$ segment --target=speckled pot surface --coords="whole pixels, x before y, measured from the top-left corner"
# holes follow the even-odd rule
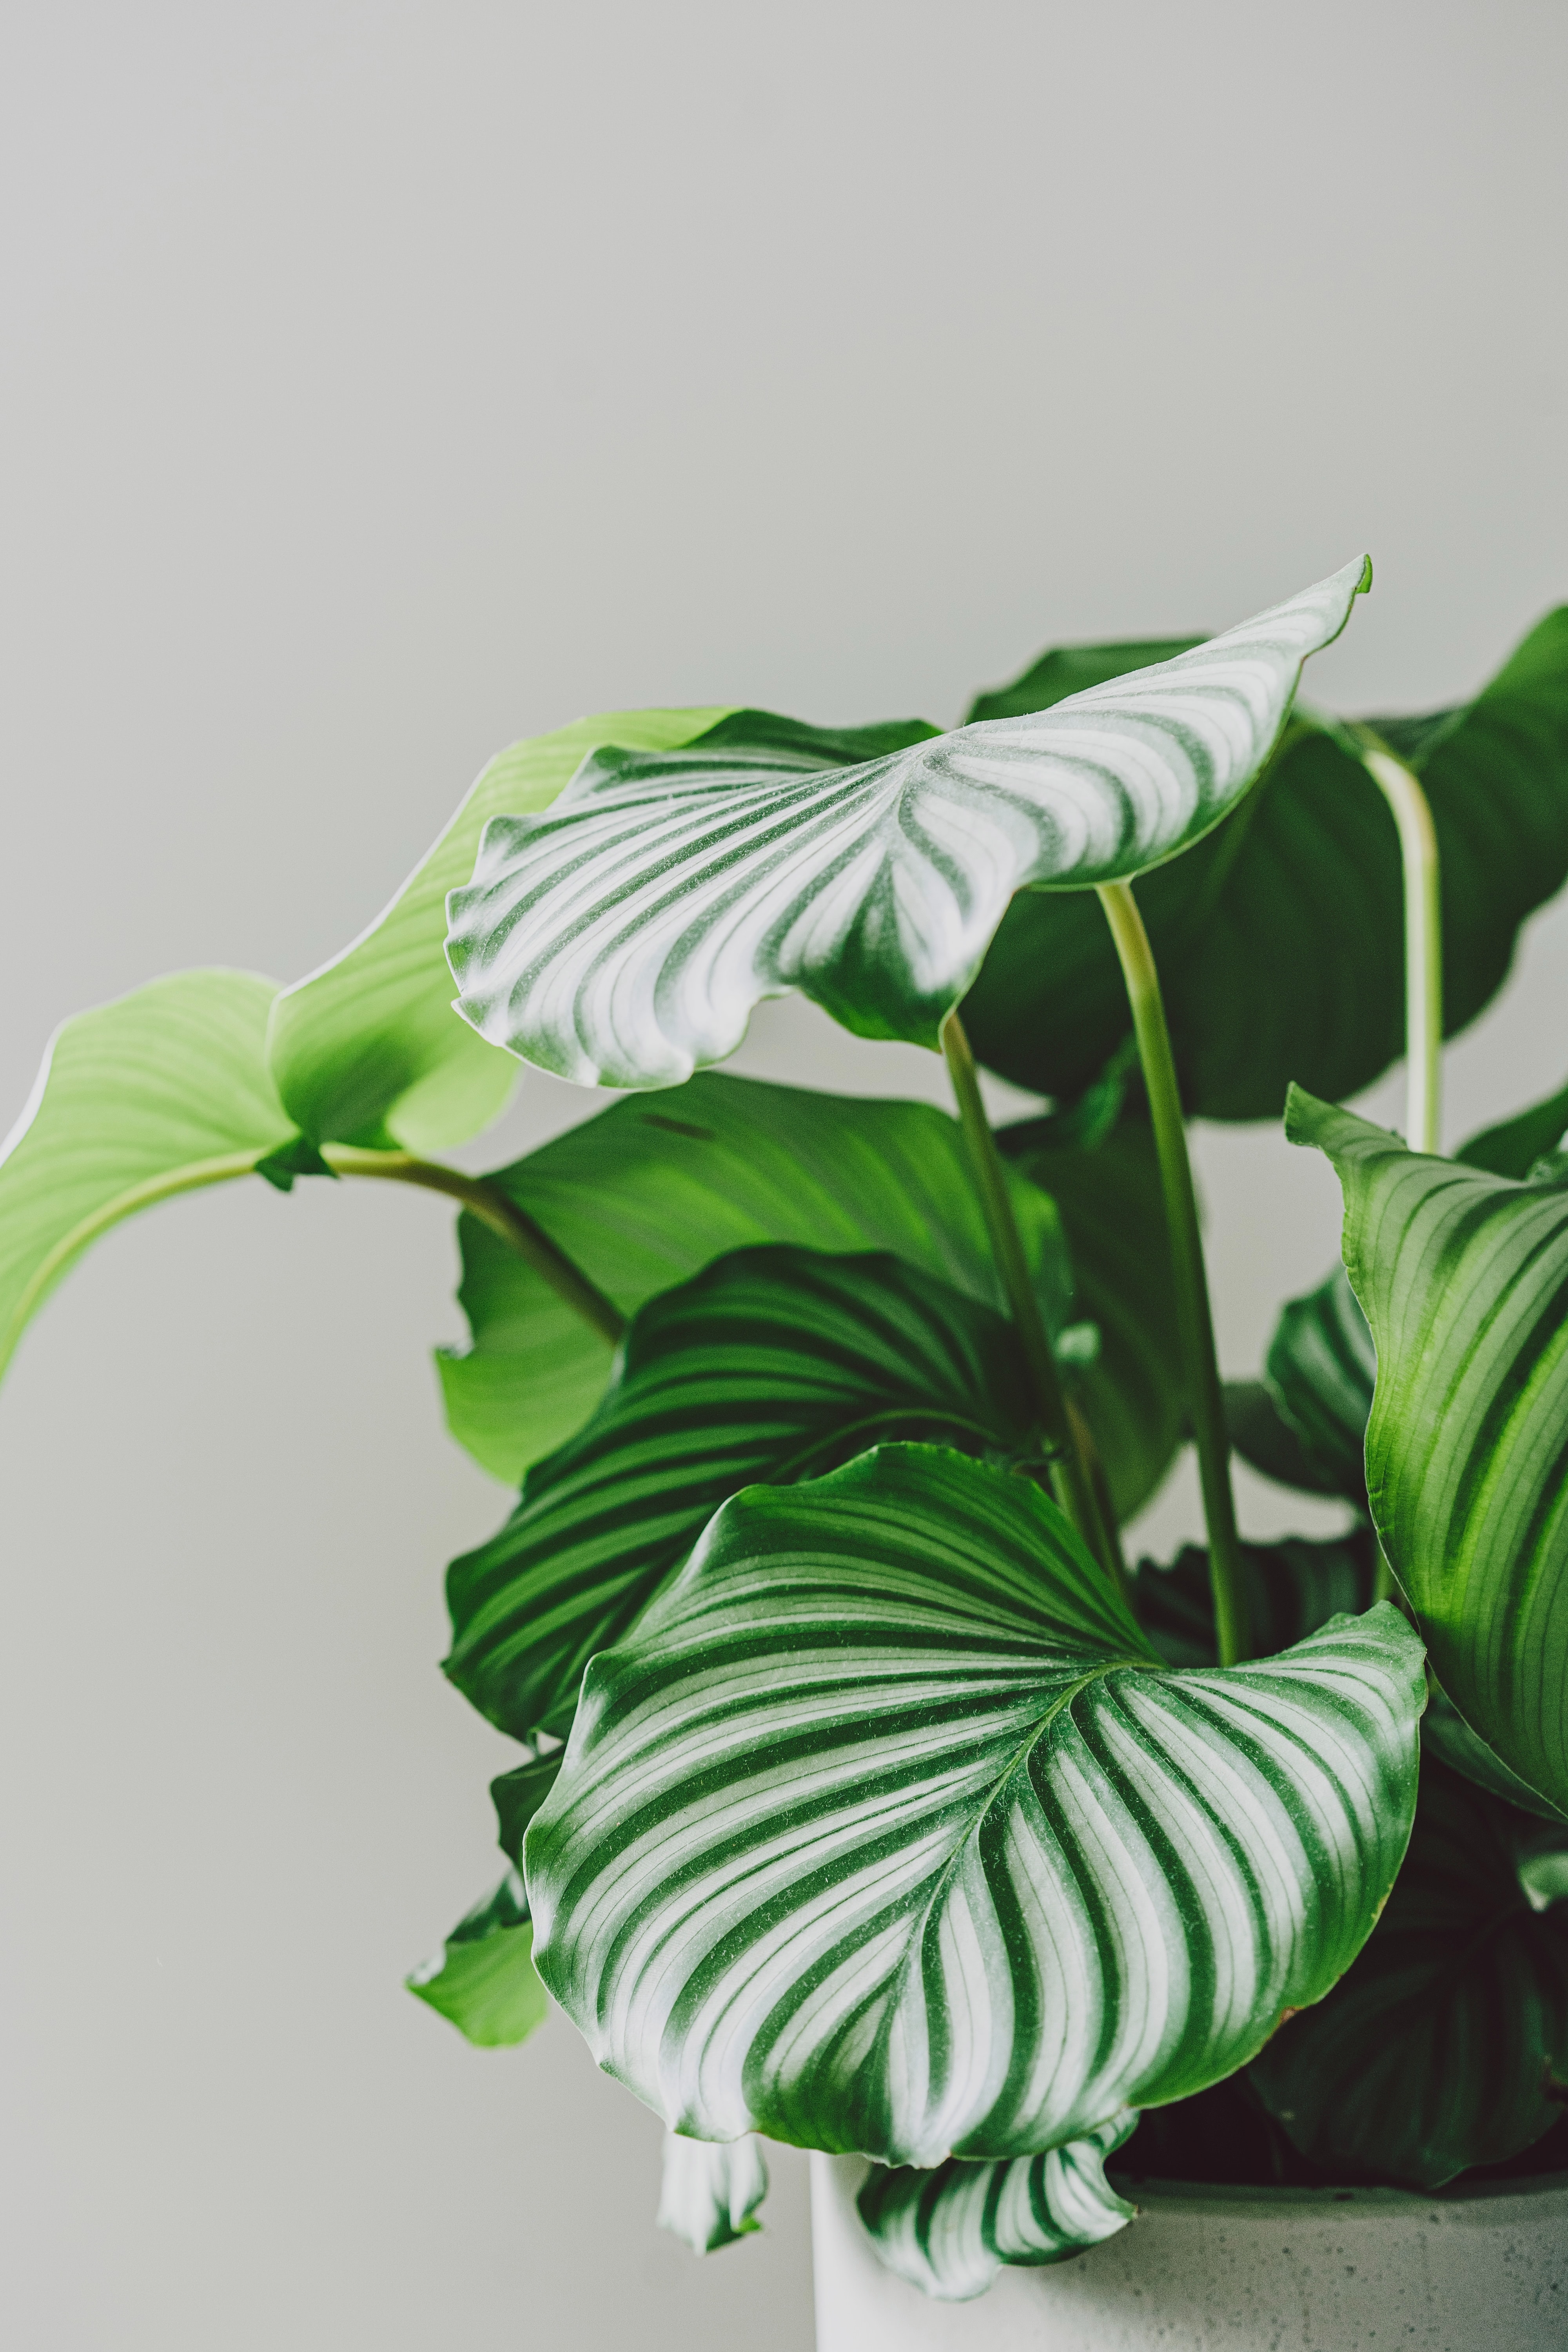
[[[963,2305],[932,2302],[879,2265],[853,2209],[864,2163],[860,2159],[812,2158],[817,2352],[1568,2352],[1568,2175],[1428,2197],[1387,2190],[1287,2190],[1140,2184],[1138,2221],[1080,2259],[1042,2271],[1005,2270],[986,2295]]]

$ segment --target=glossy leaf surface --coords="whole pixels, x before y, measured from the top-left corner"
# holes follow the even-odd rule
[[[1279,1118],[1290,1080],[1338,1099],[1364,1087],[1404,1052],[1401,877],[1395,829],[1382,795],[1346,739],[1298,715],[1265,779],[1237,818],[1188,856],[1140,881],[1137,894],[1161,971],[1185,1106],[1190,1114],[1228,1119]],[[1568,606],[1546,616],[1473,703],[1431,719],[1375,721],[1378,730],[1415,770],[1431,805],[1441,856],[1445,1021],[1453,1034],[1486,1005],[1507,973],[1519,926],[1568,876]],[[976,1055],[1018,1084],[1069,1099],[1089,1085],[1128,1030],[1125,993],[1099,908],[1069,898],[1025,892],[1013,901],[963,1012]]]
[[[1361,561],[1295,598],[1155,669],[1108,681],[1030,716],[994,719],[847,767],[826,768],[817,747],[706,745],[664,755],[595,754],[545,816],[494,819],[485,830],[472,885],[451,895],[448,950],[464,1014],[486,1038],[570,1079],[629,1087],[671,1087],[735,1049],[760,999],[798,989],[858,1034],[935,1045],[941,1020],[967,990],[1013,893],[1030,883],[1078,888],[1142,872],[1195,843],[1236,805],[1275,745],[1305,659],[1338,634],[1369,573]]]
[[[468,878],[484,825],[494,814],[544,810],[554,800],[589,751],[607,743],[656,751],[689,742],[725,715],[719,709],[609,712],[513,745],[489,762],[434,846],[369,928],[329,963],[281,992],[273,1014],[268,1051],[279,1090],[299,1126],[312,1139],[438,1151],[480,1130],[500,1111],[517,1076],[515,1064],[486,1045],[453,1013],[445,950],[447,892]]]
[[[245,1173],[296,1132],[268,1076],[262,1045],[276,983],[250,974],[217,970],[175,974],[65,1022],[51,1041],[29,1101],[0,1152],[0,1368],[6,1362],[32,1313],[86,1247],[117,1221],[174,1193]]]
[[[1409,1854],[1376,1931],[1343,1980],[1321,2004],[1285,2024],[1250,2071],[1253,2082],[1297,2146],[1323,2167],[1433,2188],[1471,2166],[1500,2161],[1537,2140],[1559,2119],[1568,2082],[1568,1902],[1551,1898],[1554,1885],[1568,1892],[1568,1832],[1543,1827],[1427,1760]]]
[[[454,1636],[446,1673],[482,1713],[515,1737],[569,1730],[585,1664],[626,1633],[728,1496],[761,1479],[782,1484],[816,1475],[889,1435],[931,1435],[969,1450],[1026,1447],[1031,1419],[1024,1368],[1011,1328],[994,1312],[887,1255],[837,1257],[778,1244],[734,1253],[638,1311],[603,1404],[577,1439],[530,1472],[517,1512],[490,1543],[452,1563],[447,1588]]]
[[[837,1252],[886,1249],[987,1305],[1003,1305],[965,1146],[956,1120],[924,1104],[858,1099],[705,1073],[667,1105],[632,1097],[493,1177],[626,1315],[732,1248],[773,1241]],[[470,1350],[438,1358],[451,1430],[493,1474],[516,1485],[527,1466],[575,1433],[599,1401],[610,1370],[611,1350],[506,1244],[466,1214],[458,1223],[465,1267],[461,1297],[474,1333]],[[1048,1327],[1058,1329],[1068,1317],[1071,1275],[1053,1205],[1020,1176],[1010,1186],[1013,1207]]]
[[[1138,2211],[1105,2180],[1104,2161],[1127,2139],[1139,2117],[1128,2110],[1085,2137],[1043,2155],[989,2164],[952,2160],[931,2170],[876,2168],[858,2196],[858,2212],[882,2262],[899,2275],[937,2299],[964,2301],[984,2294],[1003,2266],[1042,2267],[1071,2258],[1122,2230]]]
[[[1365,1444],[1370,1508],[1384,1551],[1425,1631],[1438,1680],[1474,1729],[1524,1781],[1560,1806],[1568,1801],[1568,1715],[1562,1701],[1568,1667],[1568,1192],[1552,1185],[1519,1184],[1459,1163],[1413,1153],[1386,1130],[1293,1092],[1286,1132],[1327,1152],[1344,1189],[1344,1264],[1376,1343],[1378,1374]]]
[[[548,2011],[548,2000],[531,1961],[533,1930],[522,1882],[512,1871],[494,1892],[470,1911],[451,1933],[437,1958],[407,1978],[408,1990],[455,2024],[469,2042],[479,2047],[509,2046],[521,2042],[542,2023]]]
[[[562,1776],[526,1841],[542,1975],[605,2065],[678,2127],[721,2137],[744,2130],[897,2164],[1037,2154],[1088,2132],[1121,2106],[1184,2096],[1254,2056],[1282,2011],[1320,1998],[1361,1947],[1399,1864],[1414,1801],[1422,1671],[1419,1645],[1391,1607],[1333,1623],[1279,1660],[1202,1674],[1165,1670],[1062,1516],[1030,1483],[941,1449],[896,1445],[795,1490],[752,1489],[729,1503],[630,1640],[590,1665]]]
[[[656,2223],[702,2255],[759,2231],[763,2225],[755,2216],[768,2191],[768,2172],[760,2145],[752,2135],[727,2144],[699,2141],[669,2133],[665,2139],[661,2191]]]

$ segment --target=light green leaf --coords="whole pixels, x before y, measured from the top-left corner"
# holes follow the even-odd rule
[[[1526,1783],[1559,1806],[1568,1803],[1568,1714],[1562,1700],[1568,1666],[1568,1193],[1555,1186],[1523,1184],[1412,1151],[1387,1131],[1293,1089],[1286,1126],[1291,1140],[1318,1145],[1333,1162],[1345,1195],[1343,1261],[1376,1344],[1377,1380],[1365,1445],[1370,1509],[1384,1552],[1425,1632],[1438,1680],[1476,1732]]]
[[[1003,2265],[1040,2267],[1070,2259],[1121,2231],[1138,2212],[1106,2182],[1104,2161],[1125,2141],[1138,2123],[1137,2112],[1126,2109],[1093,2132],[1043,2155],[989,2164],[952,2160],[932,2169],[875,2168],[857,2198],[858,2213],[882,2262],[894,2273],[936,2299],[965,2302],[984,2293]]]
[[[546,2017],[549,2002],[532,1963],[533,1927],[522,1881],[513,1870],[492,1894],[471,1910],[447,1938],[441,1954],[405,1979],[409,1990],[457,2026],[470,2042],[480,2047],[510,2046],[527,2038]]]
[[[1561,2086],[1568,2074],[1568,1905],[1561,1901],[1567,1832],[1541,1826],[1428,1760],[1422,1766],[1420,1799],[1409,1853],[1378,1928],[1342,1983],[1317,2007],[1287,2023],[1251,2068],[1251,2079],[1298,2148],[1339,2177],[1369,2174],[1431,2189],[1472,2166],[1503,2161],[1541,2137],[1562,2116]]]
[[[1192,853],[1140,881],[1136,892],[1161,971],[1184,1103],[1190,1115],[1232,1119],[1278,1118],[1292,1078],[1329,1099],[1356,1093],[1405,1051],[1401,870],[1394,826],[1380,792],[1343,735],[1296,714],[1263,780],[1237,816]],[[1432,719],[1373,722],[1416,772],[1432,809],[1441,858],[1445,1021],[1450,1034],[1470,1023],[1502,983],[1522,919],[1558,890],[1568,872],[1568,606],[1546,616],[1474,702]],[[1023,892],[1012,903],[963,1013],[979,1058],[1019,1085],[1070,1099],[1090,1083],[1129,1028],[1124,985],[1098,908],[1068,896]]]
[[[1279,1659],[1205,1673],[1165,1670],[1059,1511],[1032,1484],[942,1449],[894,1444],[797,1489],[752,1488],[728,1504],[630,1639],[590,1664],[561,1777],[526,1840],[541,1974],[605,2065],[677,2128],[718,2138],[746,2131],[897,2164],[1034,2155],[1083,2136],[1120,2107],[1181,2098],[1252,2058],[1285,2009],[1318,2000],[1358,1951],[1393,1881],[1409,1832],[1424,1685],[1419,1644],[1391,1606],[1332,1623]]]
[[[968,989],[1011,896],[1029,883],[1079,888],[1139,873],[1195,843],[1229,812],[1264,765],[1283,724],[1305,658],[1337,635],[1370,572],[1363,560],[1292,600],[1156,669],[1110,681],[1028,717],[995,719],[848,768],[826,768],[818,749],[701,746],[663,755],[595,754],[547,816],[494,818],[485,830],[472,885],[451,894],[448,950],[464,1015],[489,1041],[578,1082],[640,1087],[673,1086],[734,1050],[759,1000],[797,988],[857,1033],[935,1045],[940,1022]]]
[[[245,1173],[291,1138],[295,1129],[272,1087],[262,1051],[267,1018],[277,984],[251,974],[212,969],[175,974],[65,1022],[51,1040],[31,1097],[0,1152],[0,1368],[7,1361],[28,1318],[86,1247],[118,1220],[172,1195]]]
[[[1528,1178],[1538,1162],[1552,1153],[1568,1131],[1568,1087],[1509,1120],[1489,1128],[1469,1139],[1455,1155],[1460,1161],[1518,1181]]]
[[[446,893],[468,878],[484,826],[491,815],[544,810],[556,798],[587,753],[607,744],[656,751],[689,742],[725,715],[721,709],[604,713],[508,748],[487,765],[439,838],[375,921],[329,963],[281,992],[273,1013],[268,1050],[279,1093],[300,1128],[314,1140],[403,1147],[421,1153],[445,1149],[477,1132],[500,1113],[517,1076],[515,1063],[485,1045],[452,1011],[450,978],[444,953]]]
[[[492,1177],[626,1315],[729,1250],[761,1242],[792,1242],[835,1253],[882,1248],[998,1309],[1004,1306],[962,1131],[955,1119],[924,1104],[857,1099],[705,1073],[667,1108],[633,1097]],[[611,1350],[507,1244],[466,1213],[458,1223],[465,1270],[460,1297],[474,1333],[470,1350],[438,1357],[450,1428],[489,1470],[515,1485],[528,1465],[572,1436],[596,1406],[610,1371]],[[1010,1195],[1047,1325],[1058,1332],[1068,1318],[1072,1276],[1053,1204],[1021,1177],[1013,1178]]]
[[[1023,1450],[1029,1443],[1029,1388],[1013,1328],[995,1313],[889,1255],[834,1257],[782,1244],[735,1252],[642,1308],[630,1326],[606,1398],[578,1438],[531,1471],[518,1509],[491,1542],[453,1562],[447,1582],[454,1640],[445,1672],[479,1710],[516,1738],[569,1730],[586,1661],[621,1638],[681,1562],[720,1505],[744,1486],[811,1478],[889,1435],[934,1435],[963,1448]]]
[[[755,2216],[768,2191],[768,2174],[761,2147],[752,2135],[726,2145],[700,2141],[669,2133],[665,2140],[662,2183],[656,2224],[679,2238],[701,2255],[758,2231],[762,2225]]]

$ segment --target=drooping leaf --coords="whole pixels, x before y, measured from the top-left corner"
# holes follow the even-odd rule
[[[1127,641],[1053,648],[1041,655],[1007,686],[976,695],[965,715],[965,726],[997,719],[1023,717],[1049,708],[1086,689],[1132,673],[1169,662],[1198,646],[1205,640],[1196,635],[1184,637]]]
[[[700,1075],[667,1108],[633,1097],[492,1177],[626,1315],[734,1247],[783,1241],[834,1252],[887,1249],[948,1284],[998,1308],[1004,1305],[962,1132],[955,1119],[924,1104],[850,1098],[717,1074]],[[568,1439],[593,1412],[609,1375],[611,1350],[506,1244],[465,1213],[458,1225],[465,1267],[461,1297],[474,1333],[470,1350],[438,1358],[450,1427],[488,1470],[515,1485],[528,1465]],[[1048,1327],[1058,1331],[1068,1317],[1071,1275],[1055,1209],[1037,1189],[1018,1176],[1010,1182],[1013,1207]]]
[[[65,1022],[52,1038],[31,1097],[0,1151],[0,1368],[7,1361],[31,1314],[89,1244],[119,1220],[171,1195],[247,1172],[289,1142],[295,1129],[271,1086],[263,1053],[266,1022],[277,984],[254,975],[215,969],[177,973]]]
[[[1530,1176],[1536,1164],[1554,1150],[1568,1131],[1568,1087],[1525,1111],[1471,1138],[1455,1155],[1460,1161],[1520,1181]]]
[[[1376,1373],[1376,1355],[1365,1318],[1342,1265],[1311,1293],[1286,1303],[1268,1348],[1262,1383],[1234,1383],[1227,1400],[1227,1417],[1237,1447],[1255,1467],[1284,1483],[1342,1497],[1363,1511],[1367,1508],[1364,1456],[1365,1433]]]
[[[1255,1648],[1264,1657],[1294,1645],[1342,1614],[1362,1614],[1373,1600],[1375,1544],[1365,1528],[1345,1538],[1324,1539],[1285,1538],[1268,1544],[1242,1543],[1240,1554],[1247,1588],[1248,1619]],[[1167,1663],[1180,1667],[1215,1664],[1217,1659],[1212,1582],[1207,1548],[1188,1544],[1167,1567],[1144,1559],[1132,1579],[1134,1612],[1153,1646]]]
[[[1366,1087],[1405,1050],[1400,856],[1391,814],[1346,735],[1297,716],[1264,781],[1237,817],[1192,854],[1140,881],[1137,894],[1161,971],[1187,1112],[1227,1120],[1279,1117],[1291,1079],[1336,1099]],[[1546,616],[1473,703],[1429,720],[1374,722],[1418,775],[1432,809],[1441,856],[1445,1020],[1450,1034],[1470,1023],[1502,983],[1522,919],[1558,890],[1568,872],[1568,606]],[[1025,892],[1013,901],[963,1012],[979,1058],[1017,1084],[1070,1099],[1089,1083],[1128,1030],[1125,990],[1099,908],[1068,897]]]
[[[754,2135],[722,2144],[692,2139],[670,2132],[665,2136],[661,2191],[656,2223],[703,2255],[759,2231],[763,2226],[755,2216],[768,2191],[768,2175],[764,2158]]]
[[[630,1327],[606,1397],[579,1437],[530,1472],[518,1509],[494,1539],[452,1563],[447,1587],[454,1636],[446,1673],[490,1721],[519,1738],[569,1730],[586,1661],[621,1638],[682,1561],[721,1503],[753,1481],[787,1482],[816,1476],[889,1435],[932,1435],[969,1450],[1026,1447],[1031,1421],[1026,1374],[1012,1328],[996,1313],[889,1255],[835,1257],[784,1244],[737,1251],[641,1309]]]
[[[553,1785],[563,1759],[564,1748],[560,1746],[536,1755],[490,1781],[490,1792],[498,1818],[498,1844],[520,1873],[522,1866],[522,1843],[527,1828]]]
[[[533,1927],[521,1878],[512,1870],[491,1895],[474,1906],[447,1938],[440,1955],[405,1979],[409,1990],[457,2026],[471,2043],[485,2048],[514,2045],[530,2036],[548,2013],[548,2000],[532,1962]]]
[[[1451,1161],[1409,1152],[1396,1136],[1293,1090],[1286,1133],[1327,1152],[1344,1189],[1344,1264],[1376,1343],[1378,1372],[1365,1445],[1370,1508],[1384,1552],[1426,1633],[1437,1678],[1475,1731],[1527,1784],[1559,1806],[1568,1803],[1568,1714],[1562,1700],[1568,1671],[1568,1192],[1552,1185],[1521,1184]]]
[[[807,1486],[747,1491],[727,1505],[631,1639],[591,1664],[561,1777],[526,1841],[542,1974],[601,2063],[679,2129],[731,2137],[744,2130],[897,2164],[1035,2155],[1084,2135],[1121,2105],[1174,2099],[1254,2056],[1282,2010],[1319,1999],[1359,1949],[1392,1882],[1409,1833],[1423,1684],[1419,1644],[1391,1606],[1333,1623],[1279,1659],[1206,1673],[1166,1670],[1060,1513],[1033,1485],[943,1449],[893,1444]]]
[[[1089,2135],[1039,2156],[988,2164],[952,2159],[932,2169],[875,2167],[858,2196],[858,2210],[881,2261],[897,2274],[938,2300],[967,2301],[985,2293],[1002,2266],[1042,2267],[1073,2258],[1123,2229],[1138,2211],[1106,2182],[1104,2162],[1125,2141],[1139,2121],[1135,2111],[1125,2110]]]
[[[1354,2179],[1372,2175],[1430,2189],[1471,2166],[1502,2161],[1539,2138],[1559,2119],[1568,2082],[1568,1837],[1500,1802],[1429,1759],[1422,1764],[1420,1798],[1409,1853],[1380,1923],[1344,1979],[1317,2006],[1286,2023],[1251,2069],[1253,2082],[1297,2146],[1320,2164]]]
[[[1005,1159],[1054,1201],[1067,1235],[1074,1285],[1072,1312],[1092,1323],[1100,1335],[1098,1360],[1082,1374],[1077,1391],[1108,1476],[1117,1518],[1131,1518],[1159,1486],[1183,1438],[1185,1422],[1184,1392],[1163,1202],[1150,1128],[1131,1119],[1088,1144],[1059,1148],[1060,1129],[1047,1118],[1000,1129],[998,1141]]]
[[[796,988],[856,1033],[935,1045],[940,1022],[968,989],[1011,896],[1029,883],[1079,888],[1142,872],[1195,843],[1231,811],[1265,762],[1283,724],[1304,660],[1339,633],[1370,572],[1360,561],[1294,599],[1155,669],[1105,682],[1035,715],[993,720],[848,767],[825,767],[822,750],[784,742],[696,747],[662,755],[595,754],[546,815],[494,818],[486,828],[472,884],[450,896],[448,951],[464,1015],[486,1038],[570,1079],[632,1087],[669,1087],[734,1050],[759,1000]]]
[[[299,1127],[315,1140],[400,1146],[421,1152],[445,1149],[477,1132],[499,1114],[518,1076],[514,1061],[490,1048],[454,1015],[445,950],[447,892],[468,878],[485,823],[495,814],[543,810],[553,801],[588,752],[608,743],[654,751],[688,743],[725,715],[721,709],[605,713],[511,746],[489,761],[432,848],[371,926],[327,964],[280,993],[272,1018],[268,1052],[279,1092]]]

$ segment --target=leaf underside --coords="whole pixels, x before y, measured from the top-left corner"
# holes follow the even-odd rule
[[[456,2026],[472,2044],[486,2048],[510,2046],[527,2038],[548,2015],[548,2000],[531,1961],[533,1929],[522,1881],[513,1870],[490,1895],[474,1907],[449,1935],[437,1959],[407,1978],[408,1990]]]
[[[1279,1660],[1205,1674],[1164,1670],[1056,1508],[1029,1483],[938,1449],[895,1444],[795,1490],[752,1489],[728,1504],[631,1639],[591,1664],[560,1781],[530,1829],[526,1849],[542,1975],[600,2060],[677,2128],[721,2139],[747,2131],[899,2164],[1037,2154],[1085,2134],[1120,2106],[1178,2099],[1252,2057],[1284,2009],[1319,1999],[1360,1948],[1393,1879],[1409,1831],[1423,1686],[1419,1646],[1392,1608],[1334,1622]]]

